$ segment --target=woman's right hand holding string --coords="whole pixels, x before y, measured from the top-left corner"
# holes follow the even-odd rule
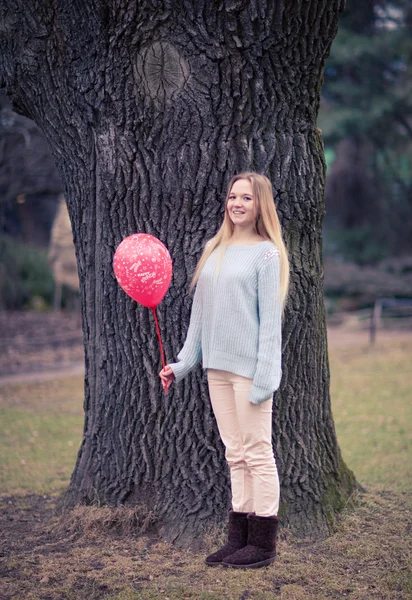
[[[176,378],[172,369],[169,365],[166,365],[159,373],[159,375],[161,379],[163,388],[167,392],[170,385],[174,380]]]

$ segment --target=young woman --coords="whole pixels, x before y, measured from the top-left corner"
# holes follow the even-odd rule
[[[272,448],[272,400],[281,378],[281,318],[289,283],[289,263],[273,198],[271,183],[265,176],[251,172],[238,174],[230,180],[223,223],[217,234],[206,245],[194,275],[192,286],[196,286],[187,338],[176,363],[167,365],[159,374],[165,388],[174,380],[179,381],[192,370],[201,359],[207,372],[210,398],[230,469],[233,510],[229,511],[228,544],[205,559],[207,564],[246,568],[268,565],[275,560],[279,497],[279,480]]]

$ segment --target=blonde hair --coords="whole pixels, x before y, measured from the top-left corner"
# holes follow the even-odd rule
[[[286,302],[289,284],[289,263],[287,251],[283,239],[280,223],[275,206],[271,182],[264,175],[253,172],[246,172],[235,175],[230,181],[226,198],[223,223],[216,235],[207,242],[196,268],[191,284],[191,289],[195,286],[205,263],[213,251],[218,247],[220,251],[218,262],[221,262],[234,230],[234,226],[230,218],[227,208],[228,197],[235,182],[242,179],[248,180],[251,184],[255,201],[256,213],[255,229],[258,235],[273,242],[276,246],[280,255],[280,288],[279,293],[283,308]]]

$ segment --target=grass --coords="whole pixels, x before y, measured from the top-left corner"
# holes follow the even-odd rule
[[[345,462],[354,472],[358,481],[366,486],[372,484],[378,489],[412,490],[412,336],[384,337],[382,336],[375,347],[370,347],[367,342],[355,344],[352,348],[342,347],[332,347],[330,353],[332,409],[339,443]]]
[[[0,388],[0,420],[1,424],[0,443],[0,488],[11,495],[29,493],[43,494],[60,492],[67,486],[81,440],[83,423],[82,397],[83,381],[81,377],[74,377],[51,382],[9,385]]]
[[[411,373],[412,339],[400,336],[390,340],[382,337],[372,350],[359,339],[344,345],[330,343],[333,409],[338,436],[344,459],[369,492],[358,496],[355,510],[344,514],[336,534],[323,541],[297,540],[288,535],[279,542],[279,554],[275,566],[254,571],[235,571],[205,567],[202,553],[180,551],[153,535],[121,535],[122,523],[133,522],[136,532],[144,530],[149,514],[112,512],[94,507],[80,507],[62,518],[53,515],[57,495],[67,484],[74,465],[82,431],[82,377],[40,383],[0,386],[0,402],[2,429],[0,436],[1,484],[0,514],[3,518],[5,541],[1,547],[0,571],[3,576],[3,597],[19,600],[178,600],[326,600],[342,598],[353,600],[406,600],[412,597],[411,551],[410,534],[412,527],[410,491],[412,484],[408,454],[411,444]],[[211,539],[208,546],[211,551],[218,545],[218,539]]]

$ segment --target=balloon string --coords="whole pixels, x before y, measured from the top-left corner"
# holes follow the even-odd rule
[[[155,322],[156,329],[159,343],[161,356],[162,365],[163,369],[166,367],[164,355],[163,348],[160,331],[156,311],[156,307],[152,308],[151,308]],[[168,394],[168,386],[164,387],[165,394]]]
[[[162,367],[165,368],[165,361],[161,337],[160,330],[156,313],[156,307],[152,307],[151,309],[154,317],[156,328],[159,343],[161,356],[162,363]]]

